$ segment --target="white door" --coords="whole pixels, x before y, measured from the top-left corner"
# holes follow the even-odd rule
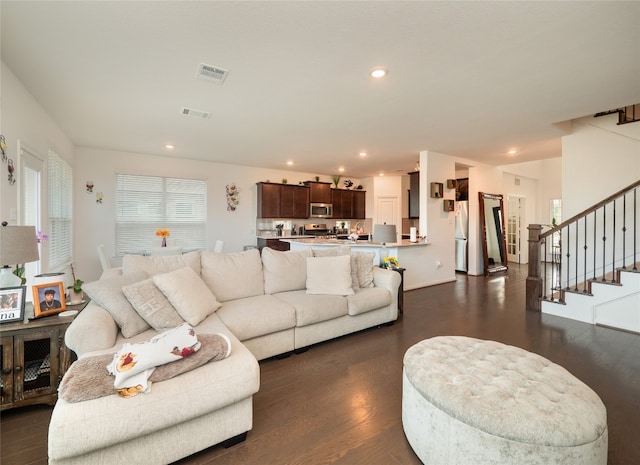
[[[521,241],[522,233],[521,229],[524,213],[524,205],[525,199],[521,197],[511,196],[507,196],[507,210],[506,233],[507,259],[510,262],[521,263],[522,261],[521,250],[522,240]]]
[[[377,224],[394,224],[398,233],[401,233],[402,227],[401,220],[399,214],[399,198],[394,196],[392,197],[377,197],[377,205],[374,223]]]

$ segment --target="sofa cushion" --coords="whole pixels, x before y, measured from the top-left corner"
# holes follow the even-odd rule
[[[186,254],[166,256],[152,256],[154,257],[135,255],[124,255],[123,260],[122,269],[124,274],[139,271],[144,271],[151,277],[157,274],[170,272],[187,266],[191,267],[199,275],[201,271],[200,266],[200,256],[199,252],[191,252]]]
[[[238,339],[242,341],[296,327],[296,316],[294,308],[271,295],[262,295],[225,302],[216,313]]]
[[[273,294],[287,291],[305,289],[306,283],[306,258],[312,256],[311,249],[305,249],[297,251],[279,251],[266,247],[262,249],[262,258],[264,277],[264,290],[265,294]]]
[[[296,326],[301,327],[347,315],[348,313],[347,299],[343,296],[331,295],[310,295],[303,291],[292,291],[276,294],[275,297],[287,303],[295,309],[296,319]]]
[[[141,271],[137,271],[110,278],[83,284],[83,290],[97,304],[107,310],[120,328],[123,336],[127,338],[137,335],[150,327],[148,323],[141,317],[131,305],[122,291],[122,287],[148,278],[147,272]]]
[[[349,295],[354,293],[352,286],[351,269],[351,260],[349,255],[344,255],[333,257],[311,257],[307,258],[307,268],[306,291],[309,294]]]
[[[352,316],[364,313],[387,306],[391,303],[391,294],[388,289],[372,287],[373,288],[364,288],[356,289],[354,295],[347,296],[348,308],[348,314]]]
[[[184,322],[182,318],[163,293],[153,282],[153,277],[140,282],[129,285],[123,287],[122,290],[129,302],[139,315],[152,327],[157,330],[172,328],[178,326]]]
[[[165,295],[183,319],[192,325],[197,325],[209,315],[217,310],[221,305],[211,291],[197,273],[191,267],[185,267],[168,273],[158,274],[153,277],[153,280],[156,285]]]
[[[255,296],[264,295],[264,275],[260,253],[256,248],[236,253],[217,253],[209,251],[201,253],[201,277],[220,302]]]

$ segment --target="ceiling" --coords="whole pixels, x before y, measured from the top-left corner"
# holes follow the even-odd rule
[[[105,1],[0,1],[2,60],[77,146],[83,146],[329,175],[344,167],[344,176],[360,177],[413,170],[421,150],[430,150],[495,165],[559,157],[564,125],[557,123],[640,102],[640,2],[599,2],[331,1],[227,1],[127,2]],[[195,78],[200,62],[230,71],[223,85]],[[209,120],[181,115],[181,107],[212,112]],[[379,65],[389,70],[387,78],[373,81],[368,72]],[[519,151],[515,156],[506,154],[513,147]]]

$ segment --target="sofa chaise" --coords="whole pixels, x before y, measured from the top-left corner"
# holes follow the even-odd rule
[[[259,360],[303,350],[310,345],[371,327],[394,322],[398,315],[397,300],[400,277],[398,273],[373,266],[373,254],[349,251],[348,247],[341,246],[332,250],[283,252],[265,248],[261,253],[255,249],[237,253],[195,252],[177,256],[156,257],[124,256],[122,270],[109,270],[97,281],[83,286],[92,301],[75,319],[66,332],[65,343],[80,359],[117,352],[123,344],[147,341],[160,332],[187,321],[198,334],[224,334],[231,343],[231,355],[222,360],[208,363],[173,378],[153,384],[150,391],[127,399],[115,394],[75,403],[60,397],[54,408],[49,428],[48,452],[50,465],[69,464],[169,463],[219,443],[230,445],[243,440],[252,426],[252,400],[260,384]]]

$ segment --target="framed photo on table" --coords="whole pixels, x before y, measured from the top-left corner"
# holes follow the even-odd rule
[[[0,323],[5,323],[22,321],[24,318],[25,296],[26,290],[26,286],[22,286],[18,287],[4,288],[0,289]]]
[[[65,294],[62,282],[55,282],[32,286],[33,292],[34,317],[36,318],[56,314],[65,310],[66,308]]]

